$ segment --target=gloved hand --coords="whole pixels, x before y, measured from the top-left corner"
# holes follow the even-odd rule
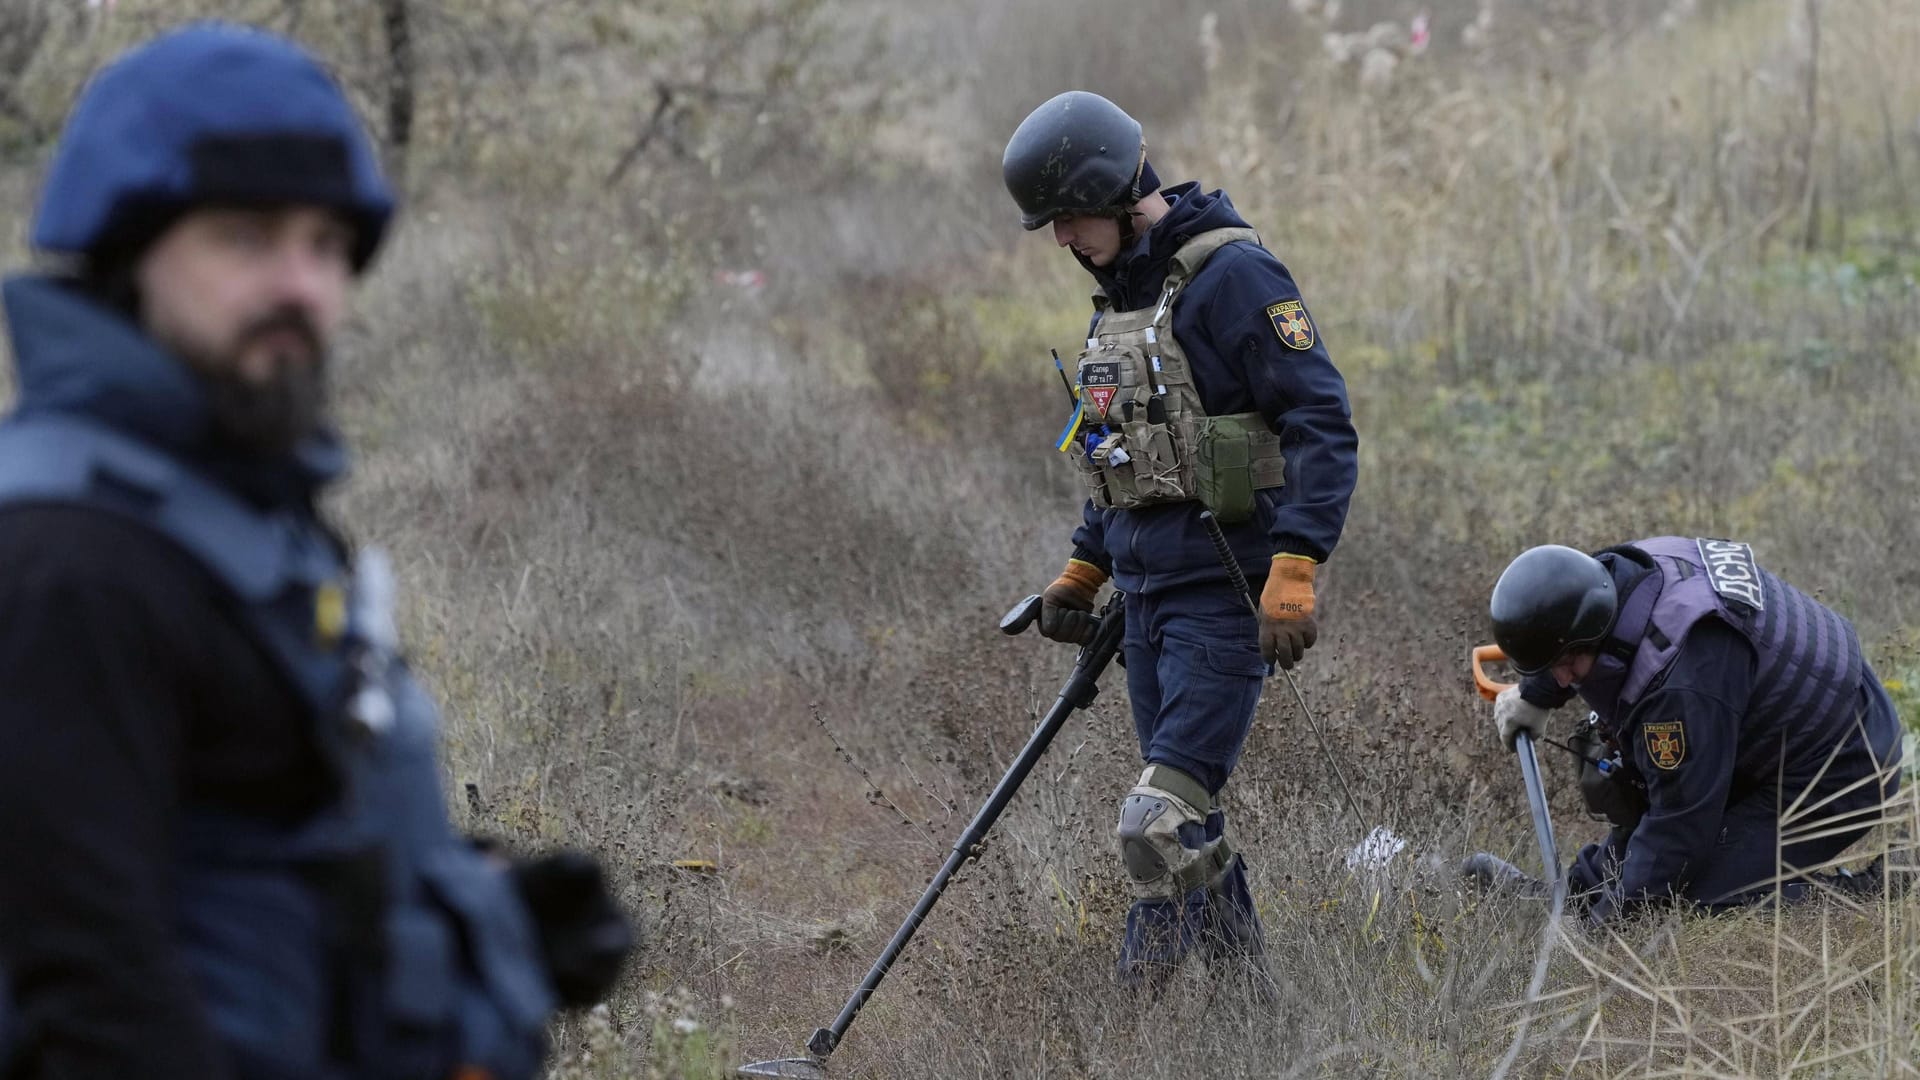
[[[1310,557],[1283,553],[1275,556],[1260,601],[1259,637],[1263,658],[1285,669],[1291,669],[1317,640],[1317,623],[1314,618],[1315,604],[1313,585],[1317,564]]]
[[[589,855],[574,851],[561,851],[534,859],[514,862],[510,873],[536,925],[551,982],[562,1005],[572,1008],[586,1007],[599,1001],[611,990],[636,939],[632,927],[607,890],[599,863]]]
[[[1499,737],[1508,750],[1514,750],[1518,732],[1525,731],[1537,741],[1544,729],[1545,720],[1550,710],[1524,700],[1517,685],[1508,687],[1496,696],[1494,704],[1494,714]]]
[[[1093,564],[1077,559],[1070,559],[1063,573],[1041,593],[1040,633],[1048,639],[1073,644],[1085,644],[1092,639],[1095,623],[1092,613],[1094,599],[1109,576]]]

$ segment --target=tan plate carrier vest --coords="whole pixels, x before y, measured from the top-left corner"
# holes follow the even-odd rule
[[[1077,383],[1085,420],[1068,453],[1086,478],[1095,506],[1129,509],[1190,499],[1205,502],[1225,522],[1241,521],[1252,515],[1252,491],[1283,486],[1284,464],[1279,438],[1257,411],[1210,418],[1204,409],[1185,352],[1170,331],[1172,307],[1187,284],[1219,247],[1238,241],[1260,242],[1250,228],[1222,228],[1194,236],[1173,255],[1161,295],[1155,307],[1122,312],[1108,311],[1104,289],[1095,293],[1094,302],[1103,313],[1077,362]]]

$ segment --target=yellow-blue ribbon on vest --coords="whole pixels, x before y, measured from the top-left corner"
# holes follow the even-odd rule
[[[1078,402],[1074,412],[1056,442],[1056,451],[1064,453],[1071,446],[1084,420],[1085,412],[1084,402]]]

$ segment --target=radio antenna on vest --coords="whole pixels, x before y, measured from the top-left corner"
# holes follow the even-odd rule
[[[1070,403],[1079,404],[1079,396],[1064,370],[1064,366],[1058,354],[1057,349],[1050,348],[1050,353],[1064,388],[1069,396]]]

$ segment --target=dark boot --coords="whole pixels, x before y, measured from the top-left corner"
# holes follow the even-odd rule
[[[1243,960],[1263,969],[1265,955],[1262,930],[1247,880],[1244,858],[1236,853],[1225,868],[1210,882],[1206,891],[1206,911],[1201,930],[1210,969],[1218,970],[1221,961]],[[1224,837],[1226,816],[1221,808],[1214,808],[1204,823],[1202,843],[1211,843]]]
[[[1826,889],[1845,897],[1863,902],[1875,901],[1888,894],[1897,899],[1904,895],[1911,875],[1896,872],[1889,890],[1885,856],[1880,856],[1862,869],[1856,870],[1840,867],[1828,872],[1809,875],[1811,880]]]
[[[1243,858],[1236,855],[1231,865],[1205,893],[1206,912],[1202,927],[1202,939],[1210,964],[1217,960],[1242,959],[1255,963],[1263,963],[1265,954],[1262,929],[1247,882]]]
[[[1512,864],[1488,852],[1476,852],[1463,860],[1460,866],[1461,876],[1484,893],[1505,892],[1528,898],[1549,898],[1553,891],[1549,884],[1524,872]]]
[[[1262,1000],[1274,1001],[1275,989],[1266,962],[1263,931],[1247,881],[1244,860],[1236,854],[1231,864],[1205,892],[1206,911],[1201,940],[1209,970],[1217,977],[1243,975],[1251,981]]]
[[[1157,993],[1194,945],[1204,914],[1203,890],[1196,890],[1184,900],[1137,900],[1129,910],[1117,968],[1117,976],[1123,986]]]

